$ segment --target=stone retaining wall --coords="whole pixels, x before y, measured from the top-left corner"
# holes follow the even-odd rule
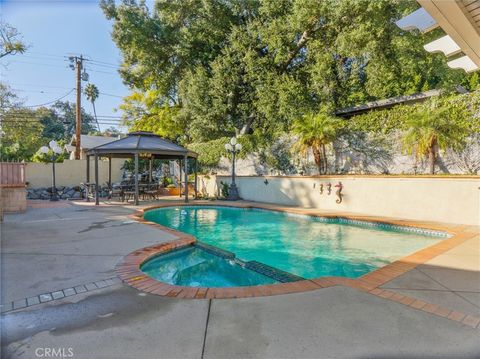
[[[59,199],[80,199],[85,197],[83,189],[79,186],[57,186],[57,192]],[[27,199],[33,199],[50,200],[52,193],[52,187],[42,187],[38,188],[27,188]],[[100,186],[99,193],[101,197],[107,197],[109,193],[107,186]]]

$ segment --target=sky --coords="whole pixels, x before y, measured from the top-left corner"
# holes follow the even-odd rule
[[[118,123],[121,112],[116,110],[122,101],[122,97],[129,94],[128,88],[123,84],[120,76],[116,70],[121,61],[121,54],[110,37],[112,22],[107,20],[96,1],[88,0],[75,1],[29,0],[0,0],[0,15],[2,20],[16,28],[22,35],[24,43],[28,45],[26,53],[3,57],[0,62],[1,81],[8,84],[29,107],[50,102],[65,95],[76,86],[75,71],[69,68],[68,56],[81,54],[92,61],[85,62],[85,68],[89,76],[89,81],[98,87],[100,94],[95,104],[102,130]],[[93,113],[92,105],[82,93],[82,105],[87,112]],[[76,101],[75,90],[62,99]],[[84,87],[86,82],[81,82]]]

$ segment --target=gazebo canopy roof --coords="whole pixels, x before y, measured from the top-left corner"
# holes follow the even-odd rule
[[[168,159],[182,158],[185,156],[196,158],[198,154],[187,149],[163,138],[151,132],[141,131],[130,133],[125,137],[90,149],[87,153],[89,155],[110,155],[113,157],[129,157],[133,154],[139,153],[146,154],[152,154],[154,157]]]

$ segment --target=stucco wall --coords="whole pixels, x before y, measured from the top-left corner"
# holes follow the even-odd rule
[[[76,186],[86,181],[86,160],[66,160],[62,163],[56,163],[56,186]],[[27,163],[25,171],[26,181],[29,183],[28,188],[50,187],[52,184],[52,164],[34,163]],[[117,182],[121,180],[122,172],[121,168],[124,162],[124,159],[112,159],[112,182]],[[99,160],[99,182],[102,184],[108,181],[108,160]],[[90,181],[94,182],[94,159],[90,160]]]
[[[432,177],[394,176],[390,177],[374,176],[329,176],[316,177],[247,176],[236,178],[240,195],[244,200],[317,208],[325,210],[345,211],[368,215],[399,217],[407,219],[445,222],[476,225],[480,225],[480,177]],[[201,177],[199,184],[199,191],[205,191],[210,195],[218,194],[220,181],[229,183],[231,178],[223,176],[210,176],[209,178]],[[343,200],[341,204],[336,204],[335,185],[341,181],[343,185]],[[332,194],[327,196],[326,183],[332,183]],[[319,187],[324,183],[324,191],[321,195]],[[268,179],[268,185],[263,182]]]

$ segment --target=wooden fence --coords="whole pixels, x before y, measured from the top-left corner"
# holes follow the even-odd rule
[[[25,187],[25,163],[11,162],[0,162],[0,186],[5,188],[8,187]]]

